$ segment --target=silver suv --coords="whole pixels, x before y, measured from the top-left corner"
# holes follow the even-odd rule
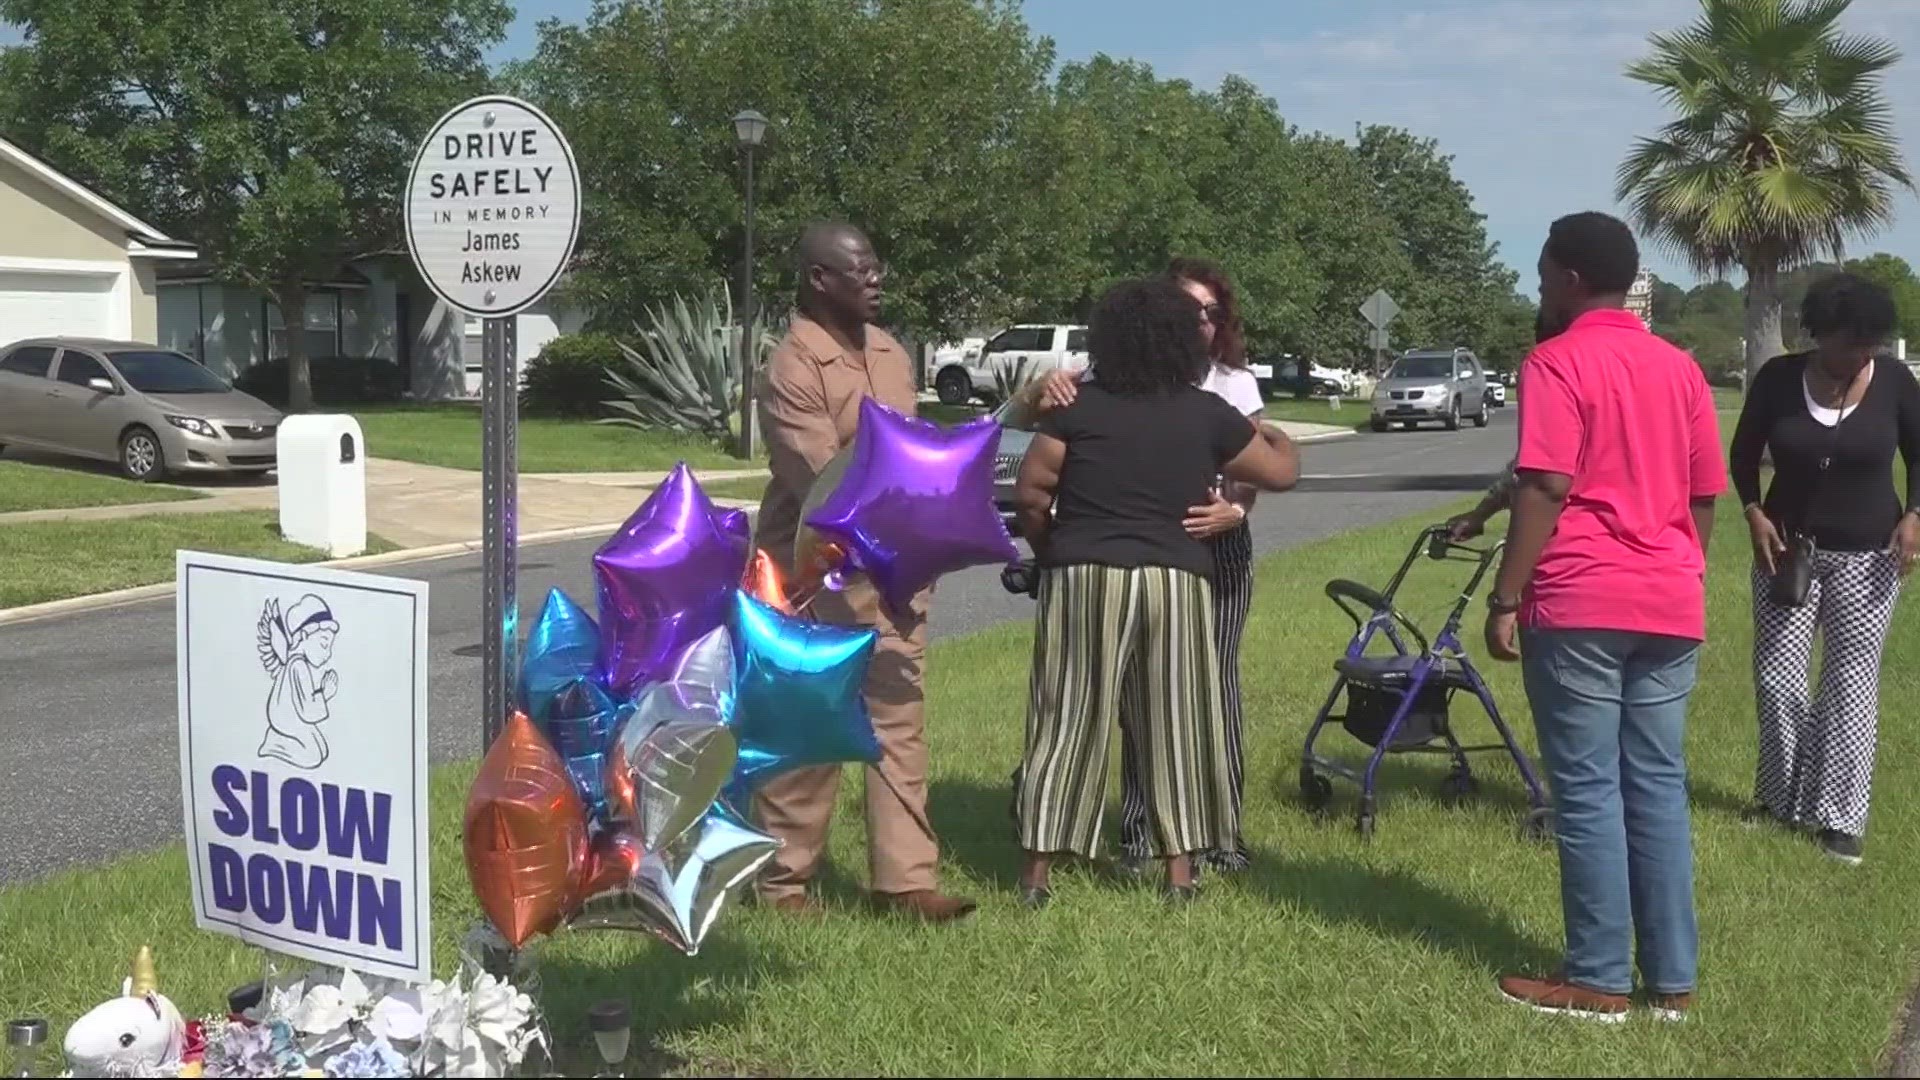
[[[1374,390],[1370,422],[1371,430],[1384,433],[1395,422],[1410,430],[1422,422],[1440,421],[1448,430],[1459,430],[1463,415],[1470,415],[1475,427],[1486,427],[1490,417],[1485,371],[1469,348],[1456,348],[1449,350],[1412,350],[1402,355]]]

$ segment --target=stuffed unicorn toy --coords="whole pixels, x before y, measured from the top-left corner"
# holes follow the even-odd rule
[[[151,947],[142,945],[135,959],[130,977],[124,980],[122,996],[101,1004],[77,1020],[66,1033],[62,1050],[75,1076],[182,1076],[199,1073],[198,1064],[182,1068],[188,1027],[176,1005],[159,992]]]

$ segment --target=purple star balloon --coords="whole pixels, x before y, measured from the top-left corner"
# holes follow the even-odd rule
[[[1001,429],[991,415],[947,428],[933,422],[902,415],[869,397],[862,401],[860,420],[845,474],[840,483],[805,523],[844,546],[854,567],[868,575],[895,614],[907,612],[914,596],[945,574],[968,567],[1017,561],[1019,554],[995,506],[993,470]]]
[[[599,668],[607,686],[620,696],[630,697],[643,683],[671,676],[679,656],[703,636],[726,623],[734,593],[745,569],[749,544],[729,515],[714,506],[683,461],[592,558],[600,615]]]

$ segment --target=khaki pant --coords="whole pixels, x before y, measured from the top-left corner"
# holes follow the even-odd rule
[[[925,739],[923,670],[927,641],[927,593],[915,598],[916,619],[898,626],[868,583],[856,580],[842,593],[821,593],[809,612],[822,623],[871,626],[879,631],[864,693],[881,751],[880,763],[866,767],[866,800],[871,886],[876,893],[899,893],[936,889],[938,844],[927,817],[928,746]],[[838,765],[798,769],[773,777],[762,788],[755,803],[760,827],[784,842],[759,882],[760,893],[769,900],[803,893],[825,848],[842,771]]]

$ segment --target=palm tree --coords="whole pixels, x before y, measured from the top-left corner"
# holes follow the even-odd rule
[[[1782,350],[1780,274],[1827,256],[1839,262],[1848,236],[1868,236],[1892,223],[1894,186],[1913,190],[1880,86],[1880,76],[1901,57],[1886,40],[1842,33],[1837,24],[1853,0],[1702,0],[1701,18],[1687,28],[1651,36],[1652,53],[1627,68],[1628,77],[1650,85],[1680,114],[1654,137],[1640,139],[1618,170],[1616,198],[1629,205],[1643,234],[1683,256],[1700,272],[1721,277],[1737,265],[1746,271],[1746,368],[1749,375]]]

